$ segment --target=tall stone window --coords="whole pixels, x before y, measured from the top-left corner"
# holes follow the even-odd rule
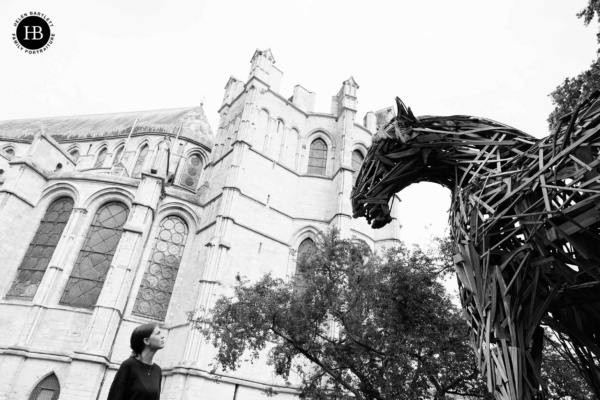
[[[145,145],[140,149],[139,154],[134,167],[133,169],[132,176],[136,178],[140,178],[142,170],[149,151],[149,147],[147,144],[143,144]]]
[[[169,216],[161,222],[146,272],[145,273],[133,309],[134,314],[145,316],[161,320],[165,318],[182,257],[188,233],[188,227],[182,219],[176,216]]]
[[[316,252],[316,246],[313,240],[308,238],[301,242],[298,248],[296,260],[296,269],[294,279],[294,289],[302,291],[306,286],[306,278],[303,270],[299,263],[300,260],[304,260],[308,257]]]
[[[106,158],[108,153],[106,148],[103,148],[99,153],[96,159],[96,161],[94,165],[94,168],[101,168]]]
[[[124,149],[124,146],[120,146],[114,153],[112,163],[113,167],[115,165],[121,160]]]
[[[59,382],[55,374],[52,373],[37,384],[35,388],[32,391],[28,399],[29,400],[58,400],[60,393],[60,387]]]
[[[360,168],[364,160],[364,156],[363,155],[360,151],[356,150],[354,150],[352,154],[352,166],[355,171],[353,172],[352,179],[353,185],[355,184]]]
[[[100,293],[111,262],[118,244],[123,232],[123,227],[128,217],[129,211],[126,205],[119,202],[110,202],[99,208],[87,233],[85,240],[63,294],[59,304],[77,307],[90,308],[95,305]]]
[[[53,202],[49,205],[18,269],[16,278],[6,296],[8,298],[27,300],[32,300],[43,277],[71,214],[73,207],[73,200],[68,197],[61,197]]]
[[[197,188],[203,166],[202,161],[199,154],[191,154],[187,159],[183,168],[181,179],[181,185],[189,189],[194,190]]]
[[[326,143],[321,139],[317,139],[312,142],[310,146],[308,168],[307,173],[311,174],[322,175],[326,175],[326,169],[327,147]]]

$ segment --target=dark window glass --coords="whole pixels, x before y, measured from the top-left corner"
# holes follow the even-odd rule
[[[144,145],[141,149],[140,151],[133,170],[132,176],[137,178],[141,176],[142,169],[144,165],[145,160],[149,151],[149,149],[148,145]]]
[[[79,150],[74,150],[70,152],[71,157],[76,161],[77,161],[80,155]]]
[[[55,374],[51,374],[42,380],[32,391],[30,395],[28,400],[57,400],[60,394],[60,386],[57,378]]]
[[[6,150],[5,148],[5,153],[10,154],[8,155],[14,156],[15,154],[15,150],[12,148],[7,148]]]
[[[355,171],[353,173],[353,185],[355,184],[358,174],[358,172],[364,160],[364,156],[363,155],[360,151],[356,150],[352,152],[352,166]]]
[[[326,143],[321,139],[316,139],[311,143],[310,148],[309,156],[308,169],[307,173],[321,175],[325,175],[326,171],[326,167],[327,147]]]
[[[171,216],[166,218],[161,222],[155,244],[134,305],[133,313],[162,320],[165,318],[183,253],[188,233],[188,229],[185,223],[180,217]]]
[[[299,245],[296,259],[297,263],[296,266],[296,270],[294,278],[294,286],[295,290],[302,290],[306,285],[306,279],[304,274],[302,270],[301,260],[305,262],[308,261],[308,257],[309,257],[316,252],[316,246],[313,240],[309,238],[307,238]]]
[[[101,291],[108,270],[123,231],[123,227],[127,219],[129,210],[123,203],[113,202],[101,207],[97,212],[89,229],[84,243],[78,257],[62,297],[59,303],[71,306],[89,308],[95,305]]]
[[[122,154],[124,149],[124,146],[121,146],[120,148],[115,151],[112,162],[112,165],[116,165],[121,159]]]
[[[98,155],[96,161],[94,165],[94,168],[101,168],[107,156],[107,149],[105,148],[103,148]]]
[[[67,197],[63,197],[56,200],[48,207],[35,235],[29,246],[22,262],[18,269],[16,278],[7,294],[6,298],[16,298],[26,300],[32,300],[35,294],[47,268],[64,229],[70,217],[73,207],[73,200]]]

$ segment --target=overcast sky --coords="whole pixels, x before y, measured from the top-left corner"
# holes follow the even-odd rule
[[[212,127],[216,130],[224,86],[231,75],[246,80],[254,50],[270,48],[284,76],[280,93],[289,98],[296,83],[317,94],[316,111],[329,112],[331,97],[339,91],[342,81],[353,75],[358,84],[359,121],[366,112],[391,105],[397,95],[419,115],[466,114],[490,118],[513,126],[540,138],[548,134],[546,119],[552,108],[548,94],[565,79],[585,70],[596,56],[596,24],[587,27],[574,15],[587,4],[587,0],[487,0],[293,1],[169,1],[155,0],[133,1],[0,1],[0,120],[171,108],[203,104]],[[409,242],[420,241],[429,234],[422,228],[431,224],[430,232],[438,235],[446,226],[449,192],[422,183],[401,193],[404,237]],[[55,41],[46,52],[36,55],[23,54],[12,42],[14,23],[20,14],[32,11],[41,11],[53,20]]]

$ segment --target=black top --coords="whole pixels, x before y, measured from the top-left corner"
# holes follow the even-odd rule
[[[112,383],[107,400],[160,400],[162,373],[161,368],[156,364],[150,366],[132,357],[124,361],[117,372]]]

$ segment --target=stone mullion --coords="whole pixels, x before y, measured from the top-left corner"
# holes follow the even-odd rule
[[[55,287],[57,279],[64,270],[71,255],[74,251],[74,243],[77,237],[80,237],[83,226],[82,222],[88,211],[82,208],[73,208],[72,213],[60,239],[56,247],[43,278],[39,286],[33,302],[35,304],[47,306],[51,299],[50,295],[58,289]]]

